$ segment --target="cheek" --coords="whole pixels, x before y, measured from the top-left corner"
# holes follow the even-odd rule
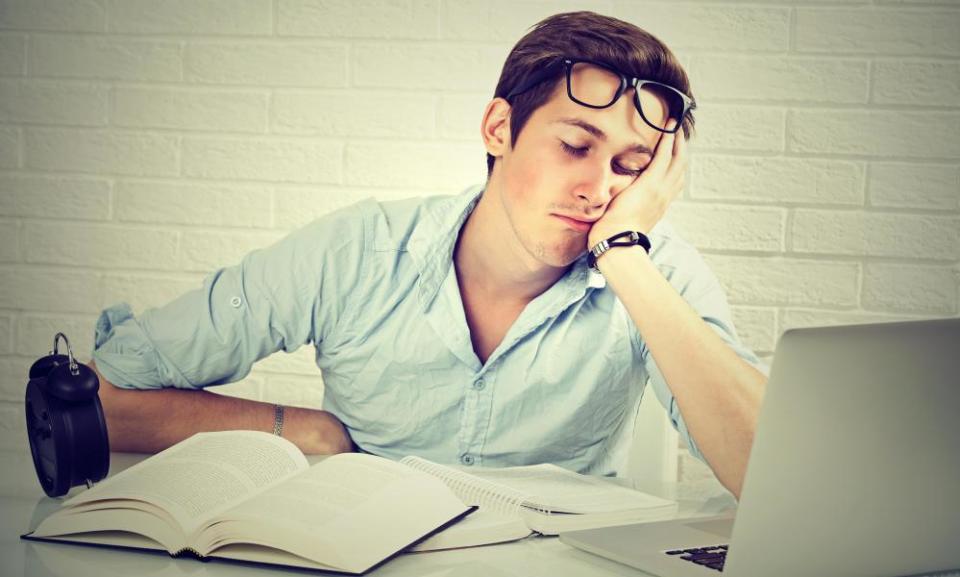
[[[510,192],[510,196],[514,204],[526,206],[530,206],[536,203],[538,198],[543,195],[549,181],[549,174],[553,171],[545,169],[547,160],[542,154],[536,155],[528,154],[514,158],[507,175],[507,187]]]

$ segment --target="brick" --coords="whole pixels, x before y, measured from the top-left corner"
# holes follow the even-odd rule
[[[918,317],[910,315],[857,311],[837,311],[827,310],[793,309],[788,308],[781,313],[781,327],[782,331],[795,328],[816,327],[887,322],[913,319]]]
[[[45,36],[31,36],[28,53],[28,69],[31,76],[45,76],[132,80],[181,81],[181,47],[175,42],[92,36]]]
[[[729,250],[778,252],[783,250],[783,241],[785,232],[786,213],[785,209],[742,206],[731,206],[691,203],[674,203],[670,210],[669,219],[685,239],[701,250]]]
[[[26,431],[23,402],[0,404],[0,450],[9,452],[17,456],[22,455],[30,455],[29,443]],[[28,497],[35,498],[42,496],[39,487],[35,493],[31,493]],[[28,461],[22,465],[29,468],[32,464]]]
[[[54,223],[37,222],[25,224],[25,244],[26,262],[113,268],[151,269],[168,270],[177,268],[177,232],[141,228],[75,224],[62,222]]]
[[[735,328],[743,344],[755,352],[769,352],[774,350],[777,335],[776,330],[777,313],[776,309],[768,308],[736,306],[731,308]]]
[[[768,151],[781,152],[784,147],[784,131],[786,110],[771,107],[705,104],[697,109],[695,136],[690,142],[699,151]]]
[[[0,221],[0,262],[8,262],[6,263],[18,262],[20,259],[19,249],[20,225],[17,221]]]
[[[371,195],[370,189],[351,189],[340,187],[324,187],[285,185],[274,188],[274,199],[273,203],[275,218],[275,226],[280,229],[289,231],[303,226],[322,216],[341,208],[351,205]]]
[[[428,43],[407,44],[391,43],[375,44],[358,44],[353,47],[351,68],[353,84],[359,87],[399,88],[417,90],[458,91],[469,91],[493,93],[509,49],[501,46]]]
[[[857,305],[859,265],[855,263],[791,259],[784,258],[705,255],[705,259],[721,281],[732,304],[743,304],[755,306],[766,305],[821,306],[850,307]]]
[[[26,35],[3,33],[0,36],[0,74],[8,76],[20,76],[25,73],[26,57]]]
[[[790,28],[790,7],[778,7],[714,5],[667,2],[653,4],[618,1],[611,15],[635,24],[659,38],[673,50],[690,49],[713,51],[719,46],[735,46],[738,50],[751,51],[784,51],[789,48]]]
[[[386,38],[431,39],[437,37],[437,22],[438,0],[401,0],[365,2],[360,3],[349,0],[280,0],[278,4],[278,19],[277,30],[280,35],[297,36],[349,38]]]
[[[506,0],[490,0],[486,2],[443,2],[439,17],[441,38],[457,41],[469,40],[473,41],[515,43],[536,23],[553,14],[581,9],[584,3],[567,0],[553,1],[533,0],[510,1]],[[589,9],[601,13],[610,14],[614,2],[593,0]]]
[[[99,310],[97,305],[100,282],[98,273],[80,272],[58,268],[47,268],[16,266],[2,266],[0,270],[0,308],[41,312],[58,312],[91,313]]]
[[[955,260],[960,259],[960,219],[930,215],[914,215],[857,211],[804,210],[795,211],[792,230],[792,247],[795,252],[823,254]]]
[[[787,121],[787,149],[794,152],[825,154],[846,154],[880,156],[890,156],[900,158],[960,158],[960,139],[955,137],[960,131],[960,114],[952,112],[926,112],[862,110],[790,110]]]
[[[138,181],[123,181],[116,184],[117,218],[122,221],[262,228],[271,227],[271,196],[269,188],[259,185],[237,185],[213,183],[150,182]]]
[[[691,161],[689,197],[695,199],[746,201],[784,204],[805,203],[848,205],[862,205],[864,201],[864,166],[858,162],[812,159],[730,156],[703,154],[695,156]]]
[[[169,176],[178,174],[178,140],[175,136],[155,134],[119,132],[102,130],[27,129],[25,143],[25,163],[28,168],[115,174]]]
[[[492,94],[488,95],[445,95],[440,97],[438,106],[439,124],[438,129],[441,138],[465,140],[474,142],[480,139],[480,127],[485,108],[492,98]]]
[[[50,315],[25,314],[20,317],[17,327],[17,347],[16,354],[28,357],[37,357],[51,351],[54,336],[60,331],[68,337],[71,348],[77,360],[81,362],[88,360],[93,348],[96,319],[95,315],[81,317],[62,314]],[[66,353],[66,348],[61,341],[58,352]]]
[[[955,107],[960,98],[960,61],[930,61],[926,62],[877,60],[874,64],[874,80],[872,94],[872,102],[883,104],[904,104],[912,106],[923,105]]]
[[[866,309],[942,315],[952,315],[957,312],[958,290],[960,283],[960,272],[952,267],[920,266],[914,265],[869,263],[865,265],[863,285],[863,305]]]
[[[222,232],[185,232],[183,236],[182,253],[178,270],[199,271],[209,272],[219,268],[236,264],[248,253],[257,249],[266,248],[284,236],[278,232]]]
[[[20,164],[20,129],[0,127],[0,168],[17,168]]]
[[[426,191],[441,191],[451,194],[461,191],[468,185],[486,180],[485,150],[479,142],[473,145],[409,143],[400,144],[372,143],[348,143],[346,150],[346,181],[348,185],[410,188]]]
[[[859,53],[874,56],[879,54],[910,55],[960,55],[960,35],[956,34],[960,26],[960,12],[938,10],[882,9],[833,9],[800,7],[796,12],[795,37],[795,48],[800,51],[835,53]]]
[[[316,350],[314,346],[303,346],[291,353],[279,351],[259,361],[256,366],[259,372],[286,375],[293,374],[314,377],[319,376],[320,372],[315,360]]]
[[[108,93],[106,87],[88,84],[36,80],[2,79],[0,83],[0,122],[90,126],[105,125],[107,120],[107,103]]]
[[[262,391],[264,384],[264,379],[257,375],[249,375],[240,381],[233,383],[208,387],[205,390],[212,393],[232,397],[258,401],[262,399]]]
[[[127,302],[134,311],[144,311],[149,308],[156,308],[164,305],[185,293],[202,287],[202,278],[190,278],[185,275],[171,276],[167,275],[137,274],[119,274],[109,273],[104,275],[102,295],[98,302],[99,308],[105,308],[120,302]]]
[[[106,13],[101,1],[95,0],[5,0],[0,8],[0,28],[27,30],[67,31],[74,32],[99,32],[105,30]]]
[[[14,325],[14,315],[7,313],[0,313],[0,355],[12,354],[14,347],[13,331]]]
[[[111,116],[112,123],[118,126],[261,133],[267,131],[267,93],[250,91],[118,86],[114,88]]]
[[[11,174],[0,174],[0,214],[22,217],[57,218],[80,220],[107,220],[110,216],[110,189],[109,182],[105,180],[79,177],[55,177]]]
[[[342,144],[304,139],[253,138],[240,139],[186,137],[182,143],[183,175],[195,177],[269,181],[338,183],[342,178]]]
[[[136,34],[166,33],[175,34],[223,34],[252,35],[272,33],[272,0],[206,0],[202,2],[191,0],[169,0],[162,2],[151,0],[109,0],[109,31],[114,32]]]
[[[33,358],[27,357],[0,357],[0,402],[23,402],[25,393],[25,387],[29,379],[29,370],[34,358],[47,354],[51,349],[53,333],[47,343],[32,354]],[[23,419],[23,413],[20,418]]]
[[[287,406],[293,406],[317,409],[322,408],[324,389],[322,379],[319,373],[312,377],[297,375],[272,375],[268,378],[263,390],[263,397],[265,401],[283,404]]]
[[[880,207],[909,208],[939,210],[960,210],[960,168],[956,165],[943,165],[895,163],[878,163],[870,164],[868,185],[870,205]]]
[[[804,58],[777,56],[711,55],[694,55],[689,70],[691,78],[695,79],[693,89],[696,96],[711,99],[734,99],[767,101],[771,100],[786,101],[838,103],[862,103],[867,101],[869,80],[867,60]]]
[[[345,45],[327,43],[293,42],[288,40],[283,42],[250,42],[188,43],[185,54],[185,76],[188,81],[199,83],[219,83],[282,86],[308,86],[341,87],[347,84],[347,49]]]
[[[354,90],[330,92],[289,92],[279,91],[273,94],[271,132],[293,134],[313,134],[330,137],[378,138],[382,137],[417,138],[430,138],[435,134],[436,114],[436,104],[433,97],[427,95],[385,94],[379,91],[371,92]]]

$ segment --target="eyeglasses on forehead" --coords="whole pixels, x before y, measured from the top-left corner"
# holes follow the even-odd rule
[[[693,99],[671,86],[657,81],[628,76],[603,63],[587,59],[563,57],[552,62],[528,78],[508,94],[505,99],[512,104],[513,98],[556,76],[560,67],[565,73],[567,96],[578,104],[589,108],[602,109],[612,106],[628,88],[634,88],[633,102],[638,112],[647,125],[661,132],[673,134],[679,130],[686,115],[697,106]],[[655,117],[655,111],[644,110],[641,95],[646,93],[653,96],[667,107],[662,123]],[[598,94],[596,86],[591,86],[591,82],[578,76],[585,76],[584,72],[591,72],[593,81],[606,81],[615,84],[615,88],[605,92],[601,88]],[[674,119],[676,122],[673,128],[666,128],[668,119]]]

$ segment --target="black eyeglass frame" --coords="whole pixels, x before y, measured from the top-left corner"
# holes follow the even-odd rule
[[[505,98],[509,103],[516,96],[525,92],[555,75],[557,66],[563,66],[566,78],[567,95],[573,101],[588,108],[599,109],[607,108],[615,104],[629,87],[635,88],[634,99],[635,107],[643,120],[651,127],[661,132],[672,134],[680,130],[683,121],[689,112],[696,109],[696,101],[670,85],[656,81],[637,78],[628,76],[603,63],[587,59],[563,58],[547,66],[539,72],[532,75],[518,87],[511,91]],[[595,105],[584,102],[573,96],[571,75],[574,65],[579,63],[589,64],[608,71],[620,79],[620,84],[610,103],[603,105]],[[676,126],[671,130],[659,127],[648,119],[643,112],[640,100],[640,88],[646,84],[650,84],[665,88],[679,95],[684,106]]]

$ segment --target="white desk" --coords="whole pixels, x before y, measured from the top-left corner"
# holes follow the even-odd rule
[[[58,501],[45,497],[35,477],[29,454],[0,452],[0,577],[128,577],[132,575],[217,577],[293,573],[315,575],[324,573],[213,561],[205,563],[190,559],[175,559],[163,554],[151,554],[74,545],[27,542],[18,538],[60,505]],[[642,572],[563,545],[556,537],[535,537],[511,543],[448,551],[400,555],[368,574],[379,577],[462,576],[491,577],[579,576],[647,575]],[[694,485],[666,484],[656,493],[680,502],[678,517],[692,517],[716,514],[735,507],[735,500],[715,482]],[[142,455],[113,454],[111,460],[111,475],[142,459]]]

